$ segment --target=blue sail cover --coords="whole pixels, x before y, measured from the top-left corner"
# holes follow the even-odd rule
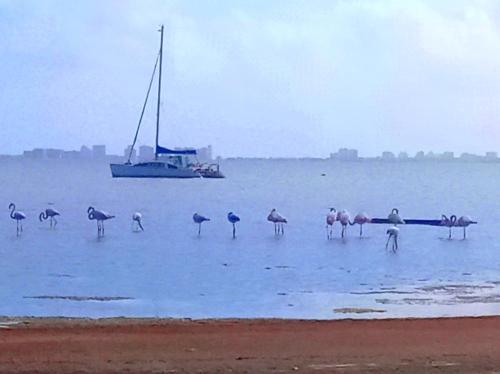
[[[156,153],[159,154],[164,154],[183,155],[195,155],[197,154],[196,150],[173,150],[159,146],[157,146],[156,149]]]

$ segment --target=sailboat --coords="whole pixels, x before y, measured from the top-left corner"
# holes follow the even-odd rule
[[[163,24],[160,29],[160,48],[153,71],[135,135],[134,140],[129,153],[128,160],[122,164],[110,164],[112,176],[116,178],[120,177],[139,178],[198,178],[202,177],[209,178],[225,178],[217,166],[216,170],[212,167],[204,167],[192,161],[192,157],[196,157],[196,150],[192,149],[175,150],[159,146],[160,109],[160,105],[162,74],[163,34],[164,29]],[[159,67],[158,72],[158,89],[156,115],[156,136],[154,160],[133,164],[131,162],[131,157],[137,138],[153,81],[154,79],[157,67]]]

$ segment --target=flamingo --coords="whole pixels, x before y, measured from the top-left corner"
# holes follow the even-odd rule
[[[348,211],[344,209],[337,214],[337,219],[340,223],[342,226],[341,237],[344,238],[347,227],[347,226],[350,222],[350,215]]]
[[[57,225],[57,221],[55,217],[60,215],[60,214],[57,210],[50,208],[46,209],[40,213],[39,218],[40,222],[41,222],[45,220],[50,219],[50,228],[54,227]]]
[[[395,252],[398,248],[398,241],[397,241],[399,233],[399,228],[395,225],[388,228],[386,233],[388,234],[388,239],[386,243],[386,249],[388,249],[388,248],[389,243],[392,237],[393,240],[392,247],[392,251]]]
[[[333,225],[335,222],[337,218],[337,213],[335,208],[330,208],[330,210],[326,217],[326,225],[327,235],[327,239],[332,239],[333,235]]]
[[[284,235],[284,223],[287,223],[287,219],[278,213],[276,209],[272,209],[267,218],[267,220],[274,223],[275,233],[275,235],[279,235],[281,230],[281,235]]]
[[[133,226],[135,222],[136,223],[138,227],[141,231],[144,231],[144,229],[142,225],[142,214],[139,212],[134,212],[132,216]]]
[[[201,215],[200,215],[197,213],[196,212],[193,216],[193,221],[197,224],[199,225],[198,234],[199,237],[201,234],[201,224],[206,221],[210,221],[210,219]]]
[[[448,239],[452,239],[452,227],[455,226],[457,218],[455,215],[451,215],[449,219],[444,213],[441,217],[441,225],[449,228],[449,235]]]
[[[23,231],[22,222],[22,220],[26,219],[26,215],[22,212],[20,211],[16,211],[16,208],[14,203],[10,203],[9,206],[10,214],[10,218],[16,220],[17,228],[17,235],[19,235],[19,233]]]
[[[227,216],[228,221],[232,224],[233,228],[233,239],[237,238],[236,237],[236,228],[235,224],[240,221],[240,218],[232,212],[229,212]]]
[[[399,214],[399,210],[397,208],[393,208],[391,212],[388,216],[388,218],[389,222],[395,226],[396,226],[399,224],[405,224],[405,221],[401,218]]]
[[[466,216],[461,216],[456,222],[456,226],[461,227],[463,227],[463,239],[466,239],[466,228],[471,224],[477,223],[476,222],[472,220],[470,216],[464,215]]]
[[[352,222],[349,222],[351,226],[352,225],[359,224],[360,226],[360,236],[361,238],[363,234],[363,230],[362,229],[364,224],[367,223],[371,222],[371,218],[365,213],[358,213],[354,218]]]
[[[90,206],[87,211],[89,221],[90,220],[97,220],[98,236],[104,235],[104,221],[116,217],[113,215],[111,215],[105,212],[100,210],[96,210],[95,208]]]

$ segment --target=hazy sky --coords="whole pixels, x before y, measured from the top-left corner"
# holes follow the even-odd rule
[[[164,22],[166,29],[165,41],[161,144],[168,147],[214,145],[216,153],[225,156],[325,156],[340,147],[356,147],[364,155],[373,155],[385,150],[479,152],[500,149],[500,1],[477,0],[319,1],[220,0],[176,1],[0,1],[0,153],[17,153],[34,147],[79,148],[81,144],[107,144],[110,151],[119,153],[131,142],[159,45],[158,25]],[[156,93],[148,108],[138,144],[153,144]]]

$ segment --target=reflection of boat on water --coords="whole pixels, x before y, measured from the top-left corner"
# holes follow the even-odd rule
[[[159,146],[158,142],[159,136],[160,111],[161,82],[163,43],[163,24],[160,30],[161,34],[160,49],[155,64],[138,124],[133,143],[130,149],[128,160],[123,164],[110,164],[111,172],[113,177],[150,178],[224,178],[217,165],[211,165],[207,166],[191,159],[196,157],[197,152],[193,149],[174,150]],[[158,91],[156,121],[156,134],[155,155],[154,160],[133,164],[131,162],[131,156],[136,143],[142,120],[158,64]]]

